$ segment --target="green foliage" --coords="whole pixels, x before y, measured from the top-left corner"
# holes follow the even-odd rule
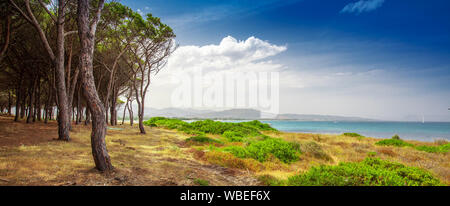
[[[361,162],[351,162],[341,163],[335,166],[321,166],[311,168],[308,172],[290,177],[288,180],[283,183],[284,185],[303,186],[383,186],[427,186],[440,185],[440,181],[434,177],[428,172],[419,168],[405,166],[401,164],[369,157]]]
[[[196,179],[195,178],[194,183],[200,186],[209,186],[210,182],[209,184],[209,181],[201,179]]]
[[[413,146],[415,145],[406,142],[400,139],[384,139],[386,140],[382,140],[375,143],[376,145],[385,146],[393,146],[400,147],[409,146]]]
[[[394,135],[391,139],[387,139],[379,141],[375,143],[376,145],[387,146],[391,146],[402,147],[406,146],[413,147],[417,150],[432,153],[447,153],[450,149],[450,143],[443,144],[436,146],[428,146],[424,145],[420,146],[416,146],[412,144],[406,142],[400,139],[399,135]]]
[[[226,131],[221,135],[224,137],[229,141],[232,142],[243,142],[244,140],[244,135],[242,133],[233,131]]]
[[[369,152],[367,153],[368,157],[375,157],[377,154],[377,152]]]
[[[233,123],[229,122],[224,122],[209,120],[196,121],[190,123],[183,121],[179,119],[175,119],[162,117],[154,117],[146,121],[144,121],[144,125],[148,125],[153,124],[171,129],[176,129],[184,132],[188,134],[211,134],[224,135],[230,141],[244,141],[244,138],[259,136],[260,137],[266,137],[259,131],[277,131],[271,127],[267,124],[262,123],[256,120],[248,122]]]
[[[394,134],[396,135],[392,136],[392,139],[397,140],[401,140],[398,134]]]
[[[364,136],[357,133],[343,133],[344,136],[357,137],[364,137]]]
[[[446,153],[450,151],[450,143],[449,143],[447,144],[446,144],[438,146],[416,146],[415,149],[422,151],[428,152],[431,153]]]
[[[221,143],[220,141],[204,136],[195,136],[191,137],[185,140],[188,141],[196,142],[205,143]]]
[[[260,177],[259,175],[257,179],[263,183],[264,185],[273,186],[281,186],[283,185],[283,181],[280,180],[270,175],[261,175]]]
[[[267,161],[271,155],[277,158],[281,161],[285,163],[289,163],[297,161],[301,152],[300,149],[300,145],[275,138],[267,138],[267,139],[260,141],[251,142],[248,146],[244,147],[234,146],[225,147],[223,151],[228,151],[237,157],[244,158],[252,158],[257,160],[261,162]]]

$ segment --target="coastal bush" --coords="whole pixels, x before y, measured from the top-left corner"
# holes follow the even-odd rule
[[[431,153],[448,153],[446,152],[450,151],[450,143],[449,143],[447,144],[446,144],[438,146],[424,146],[426,145],[420,146],[416,146],[415,149],[422,151],[428,152]]]
[[[293,176],[283,183],[284,185],[303,186],[427,186],[440,185],[440,181],[434,177],[428,172],[422,169],[414,167],[409,167],[398,163],[382,160],[378,158],[367,157],[366,159],[361,162],[345,162],[335,166],[325,165],[311,168],[308,172]]]
[[[228,131],[235,132],[233,136],[248,137],[252,137],[257,136],[266,137],[259,131],[278,131],[269,125],[256,120],[245,122],[236,123],[215,121],[211,120],[205,120],[192,122],[190,123],[177,119],[161,117],[154,117],[144,122],[144,125],[148,126],[153,124],[170,129],[176,129],[180,131],[184,132],[188,134],[194,134],[198,135],[205,134],[214,134],[221,135]],[[236,140],[240,138],[235,138]]]
[[[400,138],[398,134],[395,134],[394,137],[393,135],[391,139],[398,140],[400,140]]]
[[[207,143],[222,143],[219,141],[205,136],[201,136],[202,135],[198,136],[194,136],[187,139],[186,140],[187,142],[192,141],[192,142]]]
[[[244,135],[242,133],[233,131],[226,131],[221,135],[224,137],[229,141],[232,142],[243,142],[244,140]]]
[[[364,137],[364,136],[357,133],[343,133],[344,136],[357,137]]]
[[[277,158],[281,161],[285,163],[289,163],[297,161],[301,152],[299,144],[295,143],[288,142],[280,139],[272,138],[268,138],[260,141],[251,142],[248,146],[244,147],[234,146],[225,147],[223,150],[231,153],[237,157],[244,158],[252,158],[257,160],[261,162],[265,161],[272,155]]]
[[[393,146],[400,147],[409,146],[413,146],[415,145],[406,142],[400,139],[384,139],[386,140],[382,140],[375,143],[376,145],[385,146]]]

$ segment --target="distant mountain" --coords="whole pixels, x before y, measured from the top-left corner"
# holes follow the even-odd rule
[[[180,108],[166,108],[162,109],[150,108],[145,108],[144,116],[147,118],[159,116],[166,117],[176,118],[195,119],[265,119],[288,120],[313,121],[374,121],[376,120],[356,117],[335,116],[329,115],[322,115],[300,114],[286,114],[270,115],[264,113],[264,118],[261,118],[261,112],[257,110],[253,109],[230,109],[221,111],[207,110],[190,109]],[[137,109],[135,106],[133,109],[136,117]],[[118,110],[121,117],[123,108]],[[271,117],[267,119],[265,116]]]
[[[376,120],[357,117],[334,116],[332,115],[321,115],[303,114],[278,114],[275,119],[284,120],[290,120],[309,121],[374,121]]]

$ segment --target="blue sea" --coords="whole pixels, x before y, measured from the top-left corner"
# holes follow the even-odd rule
[[[365,136],[379,138],[389,138],[395,134],[397,134],[404,139],[426,141],[431,142],[437,139],[443,139],[450,140],[450,122],[424,122],[426,123],[418,122],[338,122],[316,121],[295,121],[273,120],[263,120],[264,123],[268,123],[273,127],[281,131],[288,132],[314,133],[329,134],[341,134],[345,132],[354,132]],[[231,122],[237,122],[236,120]]]

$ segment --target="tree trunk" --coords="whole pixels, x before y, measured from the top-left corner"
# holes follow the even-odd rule
[[[11,91],[8,91],[8,115],[11,115],[12,113],[11,108],[12,110],[12,104]]]
[[[90,122],[90,111],[87,105],[85,112],[85,125],[89,124]]]
[[[36,77],[33,81],[32,85],[30,84],[31,87],[29,89],[29,97],[28,110],[28,114],[27,118],[26,123],[30,123],[32,119],[34,116],[34,109],[35,97],[36,81]]]
[[[133,126],[134,122],[134,117],[132,105],[132,101],[131,100],[128,106],[129,115],[130,121],[130,126]]]
[[[106,129],[105,109],[98,95],[95,85],[93,73],[93,54],[95,39],[95,32],[97,24],[99,20],[102,8],[103,8],[104,0],[99,0],[98,8],[95,14],[96,15],[91,23],[89,16],[89,0],[78,0],[78,7],[77,11],[78,19],[78,32],[81,46],[80,57],[80,69],[85,99],[91,111],[92,119],[92,126],[91,141],[92,153],[96,167],[99,171],[109,171],[113,169],[109,155],[107,150],[105,141]]]
[[[20,111],[21,106],[20,103],[21,95],[20,88],[19,88],[17,89],[16,90],[16,99],[15,112],[15,116],[14,121],[18,122],[19,121]]]
[[[123,126],[125,118],[126,110],[128,106],[128,101],[129,103],[128,99],[126,103],[124,106],[122,119],[122,123],[121,123]]]
[[[56,85],[57,89],[58,109],[58,140],[69,141],[70,139],[69,133],[70,125],[70,120],[67,95],[66,89],[65,78],[64,57],[65,59],[64,36],[64,18],[65,14],[64,10],[66,5],[65,6],[65,1],[60,0],[58,3],[58,18],[56,23],[57,25],[57,49],[55,61]]]
[[[41,121],[41,92],[41,79],[39,76],[38,79],[37,94],[36,98],[37,102],[36,107],[37,111],[36,113],[38,122],[39,121]]]

